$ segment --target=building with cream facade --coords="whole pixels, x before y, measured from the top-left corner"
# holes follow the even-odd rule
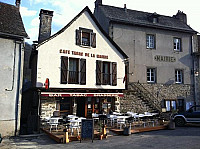
[[[56,112],[62,115],[74,114],[78,116],[87,117],[91,117],[93,113],[108,113],[114,111],[119,111],[119,98],[123,96],[123,91],[125,88],[125,82],[123,81],[125,76],[125,61],[127,61],[127,56],[111,39],[103,30],[98,23],[87,6],[70,22],[62,29],[50,37],[48,33],[51,29],[51,20],[53,15],[53,11],[43,10],[40,11],[40,21],[43,22],[40,26],[39,43],[35,46],[35,50],[32,51],[31,62],[33,71],[32,80],[34,86],[39,95],[39,100],[40,118],[51,117]]]

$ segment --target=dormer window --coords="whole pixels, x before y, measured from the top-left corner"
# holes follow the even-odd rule
[[[153,19],[153,23],[158,23],[158,18],[154,17]]]
[[[158,23],[159,19],[158,19],[160,15],[155,12],[149,16],[149,21],[153,23]]]
[[[90,47],[96,48],[96,33],[93,33],[93,30],[89,29],[81,28],[78,29],[80,30],[76,30],[76,45]]]

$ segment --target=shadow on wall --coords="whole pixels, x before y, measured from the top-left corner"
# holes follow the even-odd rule
[[[190,68],[192,68],[193,64],[192,63],[192,58],[190,54],[188,54],[182,57],[177,61],[179,61],[186,66]]]
[[[169,79],[165,84],[165,85],[169,85],[174,84],[174,82],[176,81],[172,80]]]

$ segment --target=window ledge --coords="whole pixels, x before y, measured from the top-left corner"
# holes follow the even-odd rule
[[[87,48],[92,49],[92,47],[90,46],[82,45],[78,45],[83,48]]]
[[[156,48],[146,48],[146,50],[156,50]]]

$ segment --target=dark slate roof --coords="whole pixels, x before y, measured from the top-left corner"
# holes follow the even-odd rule
[[[47,42],[58,35],[65,31],[73,22],[77,20],[77,18],[78,18],[86,11],[88,12],[90,16],[93,20],[99,29],[103,34],[109,41],[118,51],[123,57],[127,59],[128,57],[124,52],[111,38],[103,29],[94,16],[88,6],[87,6],[73,19],[64,27],[56,33],[44,41],[38,44],[37,47],[38,47],[43,44]]]
[[[156,28],[172,30],[176,30],[185,32],[196,33],[196,31],[194,30],[189,26],[185,23],[182,22],[174,17],[159,15],[158,14],[158,19],[159,19],[158,23],[154,23],[151,21],[149,21],[149,16],[150,16],[155,13],[151,13],[133,10],[127,9],[121,8],[112,6],[104,5],[98,5],[99,8],[109,20],[120,23],[122,23],[134,25],[146,26]]]
[[[20,37],[28,38],[28,36],[25,30],[24,25],[22,21],[22,19],[18,8],[15,6],[0,2],[0,34],[3,35],[9,36]]]

